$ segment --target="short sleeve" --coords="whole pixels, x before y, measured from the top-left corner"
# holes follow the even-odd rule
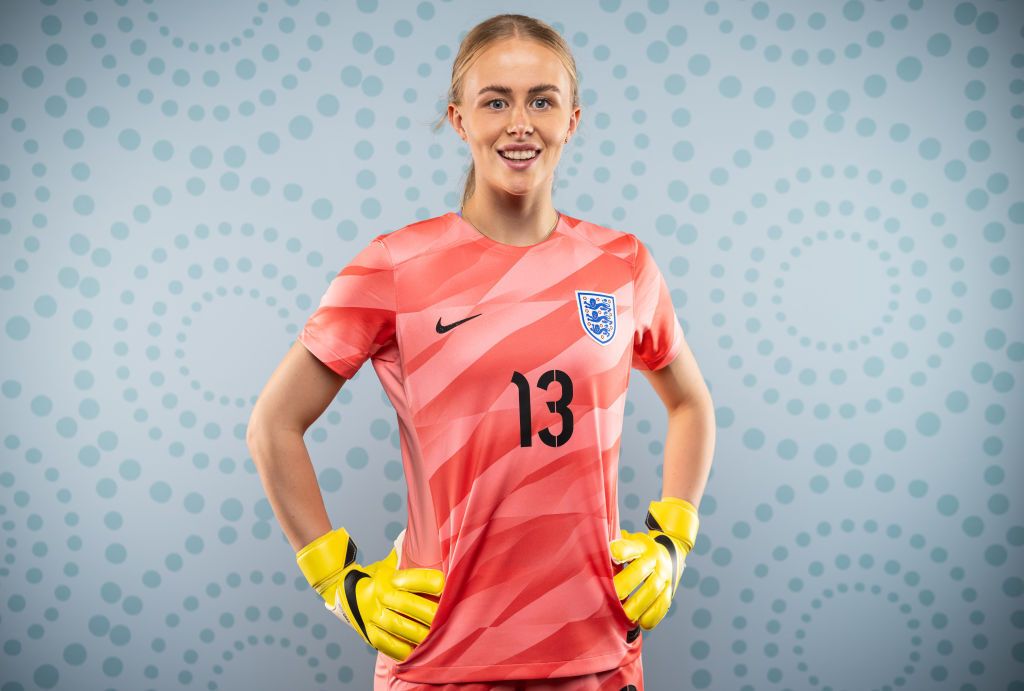
[[[332,280],[322,297],[318,307],[307,320],[298,339],[310,352],[335,372],[349,380],[365,361],[394,340],[395,335],[396,309],[393,267],[388,250],[379,238],[375,238],[350,261]]]
[[[678,354],[684,343],[684,333],[676,314],[666,282],[650,251],[640,239],[635,236],[636,248],[633,269],[633,299],[634,333],[632,367],[639,370],[657,370],[669,364]]]

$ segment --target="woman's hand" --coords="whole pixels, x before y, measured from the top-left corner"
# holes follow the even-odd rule
[[[683,543],[662,532],[653,530],[648,533],[631,533],[621,530],[622,537],[609,543],[612,559],[617,564],[629,564],[613,578],[615,589],[620,602],[625,599],[623,608],[628,618],[646,630],[653,629],[664,617],[670,606],[685,566],[685,556],[687,552]]]
[[[420,593],[440,596],[443,592],[444,574],[440,570],[423,568],[397,569],[397,551],[393,548],[387,558],[364,567],[354,564],[345,569],[329,591],[324,593],[328,609],[342,620],[352,625],[369,645],[398,661],[404,661],[429,634],[439,603],[424,597]]]

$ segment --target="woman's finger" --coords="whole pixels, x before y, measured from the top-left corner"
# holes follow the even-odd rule
[[[637,558],[646,551],[647,545],[641,540],[629,534],[623,537],[609,542],[609,551],[614,562],[621,564]]]
[[[414,646],[407,641],[390,633],[372,622],[367,622],[367,637],[373,647],[399,662],[404,661],[411,653]]]
[[[631,621],[637,621],[641,616],[655,601],[667,585],[667,581],[655,572],[643,582],[633,595],[628,598],[622,606]]]
[[[439,604],[420,595],[401,590],[393,590],[382,594],[380,601],[383,606],[426,624],[428,626],[432,625]]]
[[[669,587],[665,586],[654,602],[641,616],[638,622],[641,627],[646,630],[653,629],[665,616],[671,604],[672,596]]]
[[[634,560],[620,572],[613,577],[613,581],[618,599],[623,600],[653,572],[657,564],[656,554],[646,553]]]
[[[395,571],[391,581],[394,587],[413,592],[418,592],[439,595],[443,590],[445,581],[443,572],[437,569],[421,568],[410,568]]]
[[[425,639],[430,630],[427,626],[388,609],[383,609],[380,615],[374,623],[388,633],[417,645]]]

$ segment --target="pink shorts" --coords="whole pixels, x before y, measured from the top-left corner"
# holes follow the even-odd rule
[[[637,654],[634,661],[616,669],[577,676],[548,679],[537,679],[517,681],[483,682],[428,684],[403,681],[389,674],[387,668],[378,660],[375,671],[374,691],[644,691],[643,677],[642,656]]]

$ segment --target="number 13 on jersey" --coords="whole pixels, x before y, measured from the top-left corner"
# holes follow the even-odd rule
[[[560,385],[561,395],[558,400],[546,402],[549,410],[560,415],[562,422],[561,432],[556,436],[551,433],[548,428],[541,429],[538,434],[542,442],[549,446],[556,447],[566,444],[573,433],[573,416],[569,407],[573,394],[572,380],[566,372],[556,369],[546,371],[538,380],[537,387],[547,390],[555,381]],[[525,375],[516,370],[511,377],[518,390],[519,411],[520,447],[532,447],[532,420],[530,384]]]

